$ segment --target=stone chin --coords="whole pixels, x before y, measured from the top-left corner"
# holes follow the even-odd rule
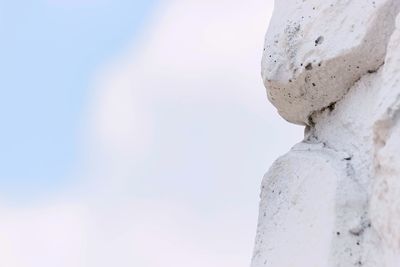
[[[276,0],[275,9],[266,37],[262,63],[262,77],[267,90],[268,98],[277,109],[280,115],[288,121],[296,124],[311,125],[310,115],[325,109],[342,98],[355,83],[364,75],[375,71],[383,64],[390,36],[394,29],[396,16],[400,9],[400,1],[396,0],[349,0],[345,1],[333,0]]]

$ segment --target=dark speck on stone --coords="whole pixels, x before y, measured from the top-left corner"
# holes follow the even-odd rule
[[[324,40],[324,37],[323,36],[319,36],[315,41],[315,46],[322,44]]]
[[[312,70],[313,69],[312,64],[313,63],[308,63],[305,67],[306,70]]]

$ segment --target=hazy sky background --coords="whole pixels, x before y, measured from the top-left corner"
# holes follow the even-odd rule
[[[148,21],[156,3],[152,0],[143,1],[79,0],[37,0],[33,1],[15,0],[11,1],[0,1],[0,33],[1,37],[0,48],[0,119],[2,126],[0,133],[0,161],[3,165],[0,169],[0,192],[14,198],[25,198],[40,194],[45,190],[58,189],[71,179],[69,175],[76,162],[80,149],[78,144],[84,108],[90,98],[88,91],[91,77],[98,66],[103,64],[121,50],[126,49],[139,35],[141,30]]]
[[[75,266],[196,267],[247,266],[250,261],[257,220],[259,186],[263,175],[274,160],[302,138],[302,127],[291,125],[279,117],[267,100],[260,76],[260,63],[264,36],[273,7],[272,0],[253,0],[247,1],[209,0],[173,1],[49,0],[25,3],[24,1],[0,2],[1,64],[0,81],[1,103],[0,163],[0,190],[2,202],[0,209],[0,266]]]

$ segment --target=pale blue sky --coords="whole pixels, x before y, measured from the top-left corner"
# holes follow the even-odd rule
[[[62,4],[72,1],[18,0],[9,1],[0,0],[0,120],[1,124],[0,139],[0,195],[15,198],[34,196],[46,191],[58,188],[70,182],[67,177],[74,167],[79,151],[79,128],[87,98],[90,80],[95,70],[136,37],[157,0],[106,0],[83,4],[78,1],[74,4]]]

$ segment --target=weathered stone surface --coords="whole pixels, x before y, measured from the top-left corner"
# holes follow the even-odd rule
[[[274,36],[281,28],[280,43],[272,44],[268,40],[263,61],[271,51],[279,56],[276,64],[263,62],[263,74],[271,102],[276,105],[281,116],[294,123],[306,124],[305,139],[284,156],[277,160],[263,179],[257,235],[252,267],[271,266],[287,267],[332,266],[375,266],[390,267],[400,266],[400,48],[400,14],[396,24],[395,15],[399,13],[400,1],[360,1],[356,0],[338,1],[287,1],[276,3],[275,13],[267,36]],[[282,26],[288,18],[307,17],[313,7],[320,10],[318,19],[311,17],[308,22],[300,27],[304,31],[291,50],[281,44],[288,44],[287,26]],[[308,70],[293,67],[304,61],[313,63],[313,68]],[[318,36],[322,31],[324,38],[311,46],[312,36]],[[333,75],[341,78],[334,82],[324,79]],[[309,82],[323,85],[309,87]],[[354,31],[347,30],[354,24]]]
[[[275,2],[275,10],[267,33],[262,63],[262,76],[268,92],[268,98],[277,108],[280,115],[290,122],[301,124],[309,124],[309,117],[313,112],[318,111],[341,99],[344,95],[362,75],[375,70],[383,64],[387,44],[394,27],[394,20],[400,5],[400,1],[396,0],[306,0],[280,0]]]

